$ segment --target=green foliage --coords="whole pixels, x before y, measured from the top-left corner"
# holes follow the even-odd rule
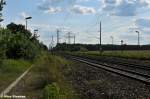
[[[1,11],[3,10],[3,6],[7,4],[6,3],[4,0],[1,0],[0,3],[0,20],[2,20],[2,12]]]
[[[14,23],[11,23],[7,25],[7,29],[8,29],[13,33],[11,34],[15,34],[19,32],[21,34],[27,38],[30,38],[32,34],[30,34],[32,33],[24,28],[26,27],[20,24],[18,24],[18,25]]]
[[[27,68],[31,65],[29,62],[22,60],[17,60],[7,59],[9,60],[4,60],[2,65],[0,67],[1,72],[5,73],[6,72],[13,73],[11,72],[16,73],[21,73]]]
[[[64,76],[64,72],[66,72],[70,70],[69,66],[70,62],[62,58],[57,56],[49,55],[49,54],[44,52],[43,54],[42,52],[42,56],[37,57],[36,64],[35,63],[36,68],[34,68],[34,71],[38,73],[41,77],[38,79],[42,79],[43,82],[41,82],[41,84],[44,90],[44,93],[43,94],[45,98],[43,99],[50,99],[52,98],[47,98],[47,96],[48,96],[54,91],[49,89],[51,89],[51,85],[52,83],[52,86],[56,86],[53,88],[58,90],[53,94],[57,95],[59,90],[59,98],[55,98],[58,99],[78,99],[77,96],[74,95],[75,93],[71,85],[69,84]],[[44,84],[42,83],[44,82]],[[48,93],[49,92],[51,93]]]
[[[4,39],[6,39],[6,38],[3,38],[4,37],[4,29],[0,29],[0,65],[1,65],[3,59],[5,59],[6,45],[4,41]],[[2,36],[3,36],[3,37]]]
[[[32,59],[39,53],[39,49],[38,49],[39,47],[37,46],[32,42],[31,41],[24,38],[23,35],[20,34],[20,33],[16,33],[18,34],[12,35],[12,36],[7,43],[7,48],[6,55],[10,58],[22,58],[22,57],[26,59]]]
[[[0,45],[0,66],[2,62],[2,61],[5,57],[5,51]]]
[[[6,2],[3,0],[1,0],[0,3],[0,11],[2,11],[4,5],[6,5]]]
[[[44,44],[39,42],[36,37],[32,36],[30,31],[26,30],[24,26],[20,24],[19,25],[12,23],[8,25],[7,24],[7,29],[0,29],[0,55],[4,57],[6,56],[8,58],[19,59],[21,58],[26,59],[30,59],[30,60],[35,58],[42,50],[47,50],[47,48]],[[2,59],[1,56],[0,59]]]
[[[60,89],[56,83],[54,83],[47,85],[44,89],[43,95],[43,99],[59,99],[59,93]]]
[[[89,50],[83,47],[81,47],[80,50],[82,52],[87,52]]]

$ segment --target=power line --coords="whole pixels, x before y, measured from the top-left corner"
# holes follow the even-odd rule
[[[74,43],[75,43],[75,36],[72,36],[70,31],[69,33],[68,31],[66,39],[67,37],[68,40],[68,44],[71,44],[71,38],[73,38],[74,39]]]
[[[52,38],[54,38],[52,34],[51,39],[50,49],[52,49],[54,46],[54,39]]]

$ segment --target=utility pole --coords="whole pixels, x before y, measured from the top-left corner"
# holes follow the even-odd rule
[[[51,40],[50,48],[51,52],[54,46],[54,41],[53,36],[52,34],[51,39]]]
[[[122,39],[121,41],[121,45],[123,45],[124,41]]]
[[[112,41],[111,44],[112,42],[111,46],[113,51],[114,49],[114,38],[115,37],[111,36],[110,37]]]
[[[112,41],[112,46],[114,43],[114,38],[115,37],[111,36],[110,37]]]
[[[26,29],[27,31],[28,20],[32,19],[32,17],[27,17],[25,18],[26,22]]]
[[[100,39],[99,44],[100,42],[99,49],[101,55],[102,49],[102,40],[101,42],[102,38],[101,36],[102,36],[101,30],[102,32],[101,27],[101,20],[100,22]]]
[[[72,33],[68,32],[68,44],[71,44],[71,34]]]
[[[138,35],[138,46],[140,46],[140,32],[139,31],[135,31]]]
[[[57,44],[61,43],[59,42],[59,38],[60,40],[59,35],[60,31],[61,30],[57,29]]]
[[[76,42],[76,36],[74,34],[74,46]]]
[[[123,46],[124,42],[125,41],[121,40],[121,51],[122,53],[124,49]]]

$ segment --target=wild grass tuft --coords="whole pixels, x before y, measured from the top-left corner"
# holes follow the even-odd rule
[[[37,58],[36,62],[37,61],[35,66],[36,66],[33,71],[40,73],[40,80],[41,78],[43,82],[41,82],[41,87],[43,87],[44,92],[43,97],[45,97],[45,94],[47,98],[43,98],[46,99],[77,99],[74,94],[73,95],[74,90],[70,84],[69,84],[64,76],[63,72],[67,71],[69,69],[62,69],[66,66],[67,67],[69,67],[70,62],[69,62],[66,60],[60,57],[52,55],[50,55],[47,53],[44,54],[38,58]],[[55,95],[59,93],[58,97],[52,98],[48,98],[48,97],[51,93],[55,94]],[[59,89],[59,92],[58,92],[54,89]],[[53,93],[53,89],[54,90],[57,92],[55,93]]]

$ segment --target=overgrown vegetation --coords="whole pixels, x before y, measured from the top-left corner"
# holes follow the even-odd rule
[[[30,66],[30,62],[32,62],[42,51],[47,50],[47,47],[43,44],[38,41],[37,37],[33,35],[33,37],[31,32],[25,29],[25,26],[19,24],[19,25],[12,23],[8,25],[7,24],[7,28],[0,28],[0,91],[3,89],[14,80]]]
[[[14,94],[19,93],[19,94],[27,96],[27,99],[79,99],[76,94],[76,92],[75,90],[65,75],[68,72],[70,72],[70,66],[72,63],[60,57],[52,55],[46,52],[42,52],[42,56],[38,56],[35,60],[35,64],[33,66],[31,70],[28,74],[24,79],[26,83],[21,82],[20,85],[22,85],[25,87],[20,86],[16,86],[14,90],[13,88],[12,94]]]
[[[0,46],[1,53],[0,53],[4,58],[6,55],[6,58],[21,59],[19,58],[29,59],[30,59],[30,60],[35,58],[42,50],[46,50],[47,48],[46,46],[38,41],[36,36],[32,35],[33,34],[29,31],[25,29],[25,26],[19,24],[19,25],[12,23],[6,26],[8,27],[5,29],[0,29],[1,36],[0,40],[1,48]]]
[[[53,84],[48,85],[44,88],[43,95],[43,99],[59,99],[59,94],[60,90],[57,84],[55,83],[51,83]]]
[[[68,62],[68,61],[57,56],[46,55],[46,54],[43,56],[38,58],[36,66],[36,68],[34,68],[34,71],[38,72],[40,74],[40,78],[43,80],[37,85],[41,85],[41,87],[43,90],[44,91],[43,96],[44,99],[77,99],[77,98],[73,92],[73,89],[69,82],[68,83],[65,77],[64,78],[64,73],[62,72],[67,72],[69,70],[69,66],[70,62]]]

